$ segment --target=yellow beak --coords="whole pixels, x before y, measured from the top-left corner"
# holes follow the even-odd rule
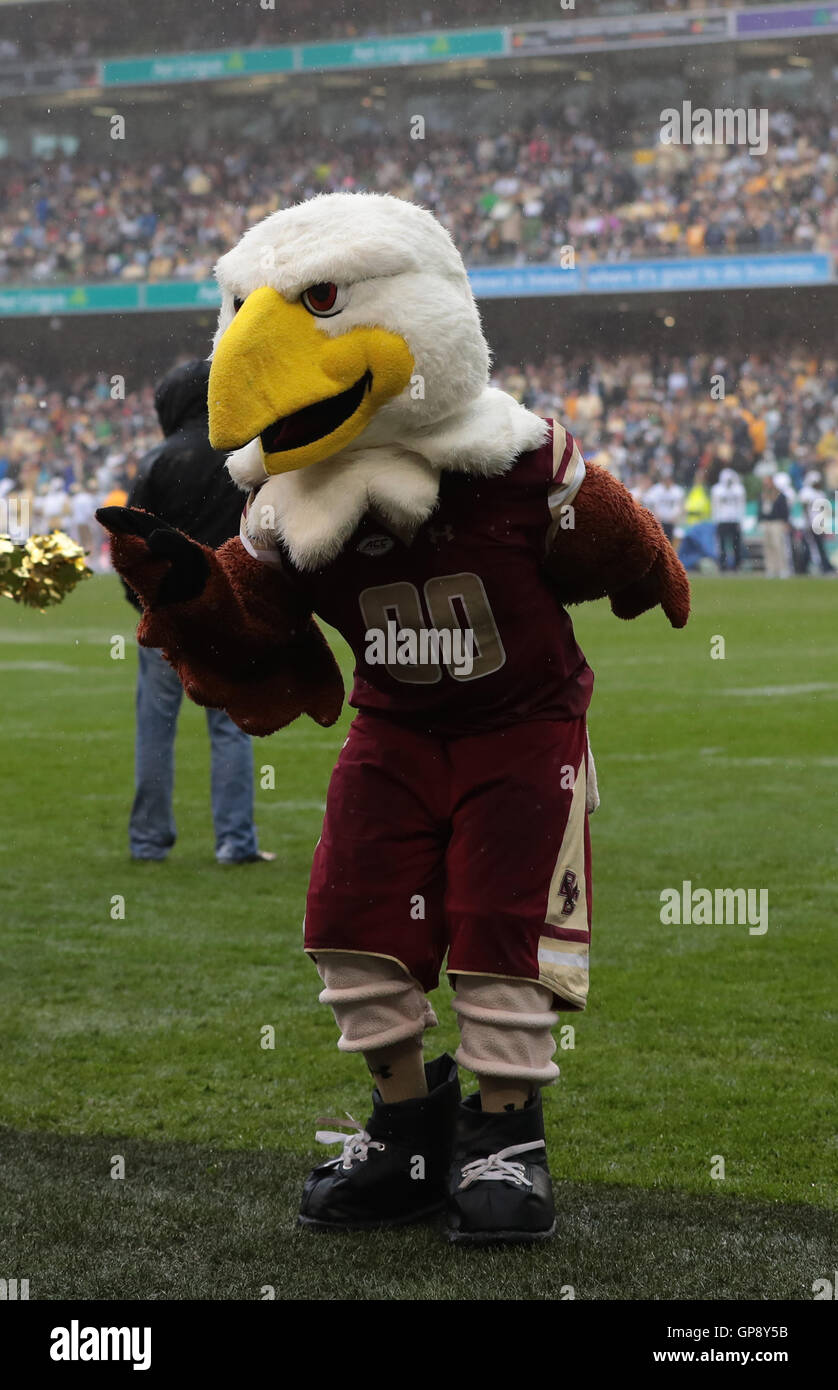
[[[406,341],[398,335],[382,328],[356,327],[336,337],[328,335],[299,301],[290,302],[266,285],[252,292],[219,342],[212,361],[208,390],[210,439],[214,448],[231,451],[260,436],[266,472],[275,474],[308,466],[339,451],[360,434],[384,402],[401,393],[410,381],[414,360]]]

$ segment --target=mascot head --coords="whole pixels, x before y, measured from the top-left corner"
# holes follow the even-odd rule
[[[299,470],[345,450],[396,443],[435,426],[479,397],[488,383],[489,355],[463,262],[448,233],[428,210],[388,195],[341,193],[322,195],[267,217],[244,234],[237,246],[219,260],[215,270],[223,295],[209,382],[210,438],[221,450],[260,449],[262,466],[269,475]]]

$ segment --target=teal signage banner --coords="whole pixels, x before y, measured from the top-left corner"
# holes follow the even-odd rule
[[[102,63],[102,86],[129,85],[198,81],[227,78],[251,74],[291,71],[295,66],[295,49],[291,46],[263,49],[220,50],[186,54],[174,54],[146,57],[107,60]]]
[[[507,29],[498,27],[479,30],[436,31],[427,34],[281,46],[259,49],[248,48],[106,60],[101,65],[103,86],[140,85],[211,80],[256,74],[405,65],[454,60],[463,57],[498,57],[507,51]]]
[[[183,282],[171,281],[133,284],[71,285],[60,287],[16,287],[0,288],[0,317],[47,316],[93,313],[108,313],[217,308],[222,300],[215,280],[198,282]]]
[[[325,70],[334,68],[392,66],[454,60],[463,57],[496,57],[506,53],[506,30],[501,28],[478,30],[443,31],[422,35],[411,35],[303,45],[299,48],[301,70]]]
[[[196,308],[218,308],[221,303],[221,294],[217,283],[213,280],[197,282],[154,282],[136,287],[142,294],[142,302],[136,307],[148,310]]]
[[[0,287],[0,317],[37,316],[105,312],[136,311],[139,307],[137,285],[70,285],[58,287]]]

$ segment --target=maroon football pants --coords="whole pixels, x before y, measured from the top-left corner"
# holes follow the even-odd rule
[[[315,853],[306,909],[305,949],[312,954],[329,950],[368,953],[395,959],[428,991],[435,987],[447,952],[447,971],[535,980],[552,989],[563,1009],[584,1009],[587,995],[591,907],[590,843],[586,809],[587,740],[585,718],[566,721],[529,721],[507,729],[451,739],[417,731],[376,715],[357,715],[331,778],[322,836]]]

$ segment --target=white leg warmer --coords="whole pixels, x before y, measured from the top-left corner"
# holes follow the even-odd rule
[[[420,986],[395,961],[366,954],[332,951],[317,954],[317,968],[325,987],[319,996],[320,1002],[331,1005],[341,1034],[337,1047],[344,1052],[377,1051],[412,1037],[419,1039],[426,1028],[437,1026],[438,1020]]]
[[[555,1081],[559,1074],[559,1067],[551,1060],[557,1046],[550,1030],[558,1022],[558,1013],[551,1010],[552,994],[546,987],[528,981],[481,976],[458,975],[454,1007],[458,1015],[461,1040],[456,1056],[456,1062],[479,1076],[508,1077],[545,1085]]]

